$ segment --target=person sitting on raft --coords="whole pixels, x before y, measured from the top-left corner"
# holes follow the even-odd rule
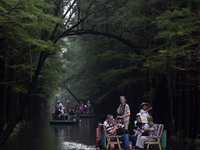
[[[147,118],[150,117],[149,113],[148,113],[151,109],[152,111],[152,107],[149,107],[149,103],[145,102],[143,102],[140,106],[140,112],[138,112],[142,115],[140,115],[142,123],[148,123]]]
[[[58,110],[60,109],[56,107],[56,109],[54,113],[54,119],[57,120],[62,120],[62,114],[60,110]]]
[[[136,129],[142,129],[143,125],[144,125],[141,120],[140,115],[141,117],[141,113],[137,113],[136,116],[136,120],[134,122],[134,129],[132,130],[136,131]]]
[[[74,120],[75,118],[75,114],[73,108],[70,108],[70,106],[67,110],[68,115],[67,120]]]
[[[141,135],[137,137],[137,141],[136,144],[137,148],[135,149],[144,149],[145,142],[150,140],[151,141],[155,141],[156,139],[150,136],[156,136],[157,131],[157,127],[155,123],[154,125],[153,118],[151,117],[146,118],[148,119],[148,123],[149,127],[148,128],[144,128],[144,133]]]
[[[147,124],[142,123],[141,118],[140,119],[141,114],[139,113],[137,114],[136,115],[136,121],[135,119],[134,124],[133,133],[134,133],[132,137],[132,147],[134,148],[136,144],[137,138],[138,136],[143,134],[144,132],[143,128],[147,128],[150,126]]]
[[[64,109],[65,109],[63,105],[59,99],[57,102],[57,104],[56,108],[58,108],[61,113],[61,116],[64,116]]]
[[[117,135],[117,131],[120,127],[121,125],[120,120],[116,119],[120,122],[117,122],[116,125],[113,117],[113,115],[108,115],[107,118],[108,121],[106,125],[105,124],[107,134],[110,136],[115,135]],[[119,140],[123,141],[125,148],[125,149],[129,149],[129,134],[122,134],[120,139]]]
[[[83,102],[81,100],[79,106],[80,114],[83,114],[84,106]]]
[[[117,133],[120,127],[120,129],[125,129],[126,131],[125,127],[122,122],[123,118],[121,116],[117,116],[116,118],[115,125],[118,124],[118,128]],[[120,135],[122,134],[117,134]]]

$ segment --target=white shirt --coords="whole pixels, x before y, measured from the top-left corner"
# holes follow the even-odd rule
[[[109,123],[107,121],[104,121],[103,125],[105,126]]]
[[[142,109],[141,109],[139,113],[141,113],[141,116],[140,116],[142,123],[148,123],[147,118],[150,117],[149,113]]]
[[[63,110],[63,104],[62,103],[58,103],[60,104],[58,105],[60,110]]]
[[[122,104],[120,104],[117,110],[117,113],[121,115],[125,115],[129,113],[130,113],[130,108],[128,104],[125,104],[125,109],[124,107],[125,111],[124,109],[124,114],[120,114],[120,108]],[[125,117],[124,118],[123,117],[124,121],[128,121],[130,118],[130,116]]]

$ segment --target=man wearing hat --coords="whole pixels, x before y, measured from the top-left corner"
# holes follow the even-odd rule
[[[56,108],[58,108],[61,113],[62,117],[64,114],[64,109],[63,105],[60,100],[57,100],[57,103]]]
[[[124,128],[124,124],[123,126],[122,121],[123,118],[121,116],[117,116],[116,119],[116,125],[117,123],[119,128]]]
[[[143,103],[140,105],[140,109],[141,108],[139,113],[142,114],[140,116],[142,123],[148,123],[147,118],[151,116],[149,115],[148,111],[152,110],[152,107],[149,107],[149,103],[145,102],[141,102]]]

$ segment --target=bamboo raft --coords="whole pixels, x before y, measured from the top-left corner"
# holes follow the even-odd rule
[[[103,124],[99,123],[98,127],[96,129],[96,147],[100,148],[101,149],[106,149],[107,147],[107,138],[105,128],[104,129]],[[167,145],[167,131],[165,128],[162,132],[160,144],[161,144],[161,147],[165,149]],[[131,146],[132,142],[132,141],[129,141]]]
[[[76,119],[70,120],[65,120],[67,119],[61,120],[56,120],[54,119],[54,115],[52,112],[52,120],[49,121],[50,125],[62,125],[75,124],[79,123],[80,120],[78,115],[75,115],[74,118]]]
[[[79,115],[79,118],[94,118],[96,116],[94,115]]]
[[[74,120],[50,120],[50,124],[53,125],[54,124],[61,125],[74,124],[78,123],[80,121]]]

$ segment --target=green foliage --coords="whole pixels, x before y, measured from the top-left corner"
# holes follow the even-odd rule
[[[200,135],[197,135],[197,138],[195,140],[196,149],[199,150],[200,148]]]
[[[0,37],[1,43],[0,60],[2,63],[3,72],[0,72],[2,89],[12,91],[12,97],[18,96],[17,106],[20,102],[20,97],[23,97],[32,81],[38,67],[44,67],[38,76],[38,85],[35,90],[34,96],[40,99],[55,99],[56,94],[67,88],[71,89],[78,98],[94,100],[97,104],[107,100],[111,102],[110,97],[115,98],[120,94],[126,95],[137,104],[142,99],[149,101],[150,97],[155,98],[159,96],[160,87],[168,87],[163,98],[167,97],[166,110],[168,111],[168,106],[173,106],[177,103],[171,103],[171,98],[178,97],[172,89],[180,90],[175,86],[180,86],[175,81],[180,82],[176,76],[176,73],[183,74],[184,81],[187,81],[187,87],[193,84],[199,88],[199,69],[198,65],[199,61],[198,47],[200,38],[199,2],[196,0],[172,1],[162,0],[148,0],[132,1],[110,0],[92,1],[82,0],[74,5],[65,18],[61,17],[69,6],[70,1],[30,0],[0,0]],[[113,36],[83,35],[80,36],[82,30],[86,30],[89,32],[97,31],[105,34],[110,33],[118,37],[119,41],[112,38]],[[39,66],[42,59],[46,62]],[[169,113],[173,112],[173,108],[169,108]],[[78,36],[69,37],[72,33]],[[178,133],[174,138],[181,136]],[[135,46],[130,46],[127,41]],[[68,36],[60,40],[62,36]],[[173,122],[174,128],[177,122]],[[133,96],[134,91],[138,92]],[[15,100],[11,100],[13,105]],[[167,116],[163,119],[168,120]],[[152,86],[149,85],[152,80]],[[162,103],[162,100],[156,103]],[[150,86],[152,90],[150,94]],[[171,122],[174,118],[170,118]],[[37,104],[37,101],[32,102]]]
[[[0,106],[1,112],[0,121],[4,123],[8,122],[22,109],[22,105],[25,98],[29,99],[32,96],[26,97],[27,93],[33,93],[34,100],[30,101],[26,100],[26,105],[28,111],[21,110],[26,113],[25,117],[32,118],[28,115],[32,115],[37,112],[33,107],[37,105],[39,111],[38,103],[45,104],[49,99],[49,97],[53,97],[60,83],[59,77],[57,76],[60,68],[62,68],[62,63],[60,60],[60,55],[61,49],[59,46],[60,44],[56,45],[50,37],[54,31],[56,24],[63,24],[63,19],[58,15],[54,15],[55,3],[49,1],[43,0],[0,0],[0,44],[0,65],[1,69],[0,76],[0,94],[2,101],[0,102],[1,108]],[[52,53],[50,60],[47,60],[44,66],[44,69],[41,74],[39,67],[43,68],[41,64],[50,53]],[[37,82],[39,86],[33,86]],[[61,14],[63,9],[59,9]],[[11,107],[8,109],[7,103]],[[0,131],[5,130],[0,127]],[[57,55],[53,56],[57,51]],[[40,73],[36,76],[39,71]],[[32,87],[30,87],[31,83]]]
[[[55,23],[61,22],[61,19],[57,18],[50,14],[46,14],[43,10],[51,7],[50,5],[46,5],[45,1],[41,0],[32,0],[28,1],[24,0],[2,0],[1,2],[0,14],[1,12],[0,19],[1,33],[0,38],[3,42],[2,49],[3,47],[2,59],[8,66],[9,69],[13,71],[14,74],[20,74],[26,76],[23,81],[19,78],[13,80],[18,81],[18,85],[15,81],[15,84],[10,84],[14,91],[18,93],[18,92],[25,93],[27,87],[22,83],[27,81],[31,73],[33,76],[35,70],[37,66],[37,62],[39,55],[40,51],[50,50],[49,51],[54,50],[54,44],[49,40],[43,39],[41,33],[42,30],[52,32]],[[11,83],[13,81],[8,81]]]
[[[166,59],[164,58],[168,57],[168,60],[167,60],[170,65],[171,69],[177,69],[176,62],[177,57],[186,57],[187,59],[191,59],[191,55],[187,52],[195,45],[198,44],[199,39],[200,38],[195,35],[198,34],[200,22],[197,15],[195,13],[191,12],[190,8],[181,8],[183,9],[176,10],[170,11],[172,10],[167,10],[162,14],[160,16],[156,17],[156,20],[152,22],[157,25],[157,27],[159,31],[155,37],[155,39],[163,41],[161,45],[153,50],[157,52],[153,57],[152,60],[153,68],[159,67],[159,71],[163,69],[161,69],[166,63]]]

